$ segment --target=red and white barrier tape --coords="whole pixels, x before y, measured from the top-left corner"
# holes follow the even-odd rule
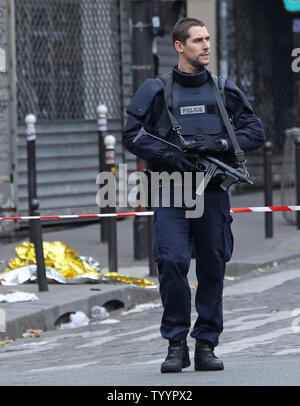
[[[268,206],[266,207],[251,207],[235,208],[231,208],[230,212],[232,213],[247,212],[273,212],[292,211],[300,211],[300,206]]]
[[[155,213],[152,211],[147,211],[145,212],[138,212],[116,213],[95,214],[71,215],[60,215],[38,216],[26,216],[4,217],[0,217],[0,220],[31,220],[38,219],[42,220],[59,219],[90,218],[113,217],[141,216],[150,216]],[[247,213],[251,212],[255,213],[260,212],[271,212],[294,211],[300,211],[300,206],[271,206],[267,207],[249,207],[235,208],[231,208],[230,213]]]

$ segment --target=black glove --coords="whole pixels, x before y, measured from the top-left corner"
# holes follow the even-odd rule
[[[176,171],[176,170],[182,172],[188,171],[192,171],[196,169],[195,160],[197,160],[198,156],[197,154],[189,153],[190,152],[176,151],[169,151],[164,155],[164,159],[170,169]]]
[[[195,151],[203,153],[205,152],[212,153],[226,151],[228,148],[228,144],[226,140],[224,139],[210,139],[212,140],[207,139],[203,139],[203,140],[196,141],[185,146],[186,151]]]

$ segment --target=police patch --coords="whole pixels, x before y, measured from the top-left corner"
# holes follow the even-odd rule
[[[197,106],[188,106],[180,107],[180,114],[183,115],[190,114],[194,114],[205,113],[205,105],[199,105]]]

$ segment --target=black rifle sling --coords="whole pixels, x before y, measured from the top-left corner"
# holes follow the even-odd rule
[[[171,112],[169,106],[169,100],[172,96],[173,80],[173,72],[171,71],[161,77],[157,77],[163,82],[164,88],[164,97],[167,110],[170,120],[172,124],[173,130],[177,132],[178,133],[181,127],[178,122],[177,120]]]
[[[227,112],[222,99],[221,96],[219,89],[212,77],[210,72],[208,72],[208,74],[209,80],[213,90],[222,118],[233,145],[235,153],[236,156],[239,164],[243,164],[246,162],[243,151],[240,147],[236,136],[231,123]]]

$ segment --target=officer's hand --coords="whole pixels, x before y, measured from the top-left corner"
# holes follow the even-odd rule
[[[210,140],[204,139],[206,140],[200,140],[189,144],[185,147],[186,151],[191,151],[203,153],[206,152],[213,153],[217,152],[226,151],[228,148],[228,144],[226,140],[222,139],[215,140],[215,139]]]
[[[181,172],[190,171],[192,171],[196,169],[195,161],[197,160],[198,156],[197,154],[189,153],[191,152],[175,151],[170,151],[165,154],[164,158],[167,164],[171,170],[177,170]]]

